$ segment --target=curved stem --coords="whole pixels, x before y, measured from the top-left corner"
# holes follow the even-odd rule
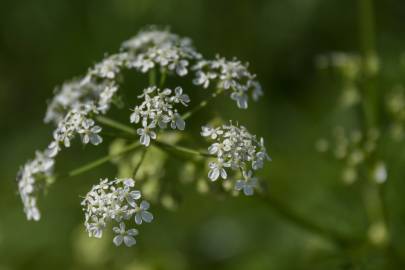
[[[187,112],[182,115],[183,120],[185,120],[187,119],[202,109],[208,105],[210,101],[217,97],[218,95],[222,93],[222,89],[218,89],[217,91],[208,98],[202,101],[195,107],[191,110]]]
[[[108,155],[86,164],[67,173],[68,174],[57,177],[55,178],[64,178],[77,176],[93,169],[96,168],[113,159],[121,156],[141,146],[140,142],[137,142],[130,144],[117,153],[112,155]]]
[[[105,116],[97,116],[96,119],[99,122],[105,125],[113,128],[127,133],[132,135],[136,135],[137,134],[135,129],[130,126],[123,124],[117,121],[112,119]]]
[[[136,179],[137,172],[139,171],[140,167],[142,164],[146,155],[147,149],[148,148],[145,148],[142,153],[140,160],[134,170],[132,176],[133,179]]]
[[[267,205],[281,217],[286,220],[293,224],[297,225],[301,228],[320,236],[325,239],[340,247],[344,246],[357,244],[361,243],[364,239],[358,238],[354,239],[343,234],[331,228],[326,228],[312,221],[311,219],[299,214],[283,204],[272,196],[268,196],[267,194],[263,194],[261,198]]]

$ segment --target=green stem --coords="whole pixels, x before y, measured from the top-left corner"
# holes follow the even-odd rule
[[[166,69],[165,69],[161,71],[160,82],[160,88],[162,88],[166,80],[167,74],[167,73]]]
[[[137,172],[139,171],[140,167],[142,164],[146,155],[147,149],[148,148],[145,148],[142,153],[140,160],[134,170],[132,175],[133,179],[136,179]]]
[[[152,68],[149,73],[149,82],[150,86],[155,86],[156,84],[156,69],[154,68]]]
[[[181,154],[189,155],[197,157],[203,157],[205,158],[212,157],[211,155],[205,152],[198,151],[193,149],[181,146],[173,145],[160,141],[153,141],[152,144],[164,150],[166,150],[174,152]]]
[[[191,110],[183,114],[182,117],[185,121],[187,119],[202,109],[207,106],[209,102],[215,98],[220,94],[222,93],[222,89],[218,89],[214,94],[207,99],[206,99],[202,101],[195,107]]]
[[[373,0],[358,0],[359,16],[359,29],[363,67],[363,76],[361,79],[360,84],[363,96],[362,104],[365,119],[364,128],[364,132],[367,132],[369,129],[377,127],[379,123],[379,107],[378,103],[379,99],[379,94],[376,85],[376,80],[378,68],[376,53],[376,47],[374,19]],[[368,216],[369,222],[369,229],[368,233],[369,241],[376,245],[385,245],[389,242],[387,215],[385,207],[384,193],[383,190],[384,184],[378,184],[372,178],[364,185],[363,194],[364,206]],[[374,157],[371,162],[366,163],[368,171],[372,171],[376,158]],[[368,174],[366,178],[370,178]]]
[[[138,134],[136,132],[136,130],[129,126],[121,123],[117,121],[112,119],[105,116],[97,116],[96,119],[99,122],[103,124],[121,131],[123,131],[130,134],[134,135]]]
[[[362,106],[363,106],[366,128],[377,127],[378,117],[378,94],[375,86],[376,82],[375,78],[378,70],[378,64],[376,54],[376,50],[374,28],[374,23],[373,4],[372,0],[358,0],[359,18],[359,26],[360,44],[362,59],[363,76],[360,82],[363,95]]]
[[[212,157],[208,153],[202,152],[189,148],[181,146],[172,145],[161,141],[152,141],[153,144],[158,147],[184,154],[197,156],[204,157]],[[128,126],[117,121],[106,117],[102,117],[102,123],[98,118],[96,119],[100,121],[99,122],[109,126],[118,130],[123,131],[127,133],[135,138],[137,138],[133,135],[136,135],[136,131],[129,126]],[[127,137],[124,139],[128,139]]]
[[[122,155],[131,151],[141,146],[139,142],[135,142],[135,143],[130,144],[123,149],[119,152],[114,154],[115,155],[108,155],[104,157],[98,159],[82,166],[69,172],[65,175],[61,177],[57,177],[59,178],[72,177],[77,176],[100,166],[109,161],[115,158],[122,156]]]
[[[281,217],[286,220],[304,229],[309,232],[311,232],[316,235],[320,236],[325,239],[340,247],[350,245],[362,243],[363,239],[359,238],[355,238],[349,237],[331,228],[326,228],[312,221],[312,219],[299,214],[293,211],[278,200],[273,197],[275,196],[268,196],[267,194],[263,194],[261,197],[264,202],[275,212]]]

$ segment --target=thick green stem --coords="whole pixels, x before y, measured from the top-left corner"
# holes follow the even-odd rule
[[[379,127],[379,94],[376,85],[376,80],[378,69],[378,60],[376,54],[376,48],[373,3],[373,0],[358,0],[359,16],[359,31],[361,47],[363,70],[363,75],[360,82],[363,98],[362,102],[363,112],[365,118],[364,129],[365,134],[369,129]],[[368,233],[369,241],[376,245],[385,245],[389,240],[387,221],[387,215],[384,205],[383,184],[376,183],[373,178],[368,175],[370,181],[366,183],[363,192],[364,205],[369,218],[369,229]],[[367,162],[368,171],[372,171],[374,165],[375,159],[371,162]]]
[[[374,28],[374,23],[373,4],[372,0],[358,0],[359,18],[359,26],[360,44],[362,59],[362,65],[363,75],[360,82],[360,85],[363,96],[362,102],[365,120],[366,128],[376,127],[378,124],[378,95],[376,87],[376,75],[378,71],[378,60],[376,54],[376,50]]]

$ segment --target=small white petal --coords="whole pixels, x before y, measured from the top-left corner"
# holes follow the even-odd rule
[[[134,237],[130,236],[126,235],[128,236],[124,236],[124,242],[127,247],[130,247],[136,244],[136,241]]]
[[[120,246],[122,243],[124,239],[123,238],[121,235],[118,235],[114,237],[113,242],[116,246]]]
[[[150,223],[153,219],[154,218],[152,213],[151,213],[147,211],[142,211],[142,218],[145,222]]]

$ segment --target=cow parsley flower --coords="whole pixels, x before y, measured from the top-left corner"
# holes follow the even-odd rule
[[[201,56],[192,46],[190,39],[180,37],[167,31],[161,31],[152,29],[148,31],[143,31],[133,38],[123,43],[123,50],[126,51],[134,57],[126,63],[129,68],[134,68],[144,73],[157,66],[164,70],[174,73],[181,77],[187,75],[189,71],[190,61],[196,60],[201,58]]]
[[[251,170],[247,172],[245,170],[243,173],[243,178],[245,178],[241,180],[237,180],[235,186],[235,190],[240,191],[244,190],[243,191],[243,192],[246,196],[250,196],[254,194],[254,189],[258,186],[258,182],[257,178],[253,177],[253,173]]]
[[[116,246],[119,246],[124,242],[127,247],[130,247],[136,244],[136,240],[135,240],[134,236],[138,235],[138,230],[136,229],[132,229],[126,230],[125,227],[125,223],[121,222],[119,225],[119,227],[114,227],[113,230],[117,235],[114,237],[113,242]]]
[[[142,201],[140,205],[139,206],[135,205],[135,213],[136,211],[135,218],[135,222],[138,224],[142,224],[143,221],[150,223],[153,219],[153,214],[148,211],[146,211],[150,208],[150,204],[146,201]]]
[[[250,134],[244,126],[235,125],[231,123],[215,128],[203,125],[201,134],[203,137],[207,137],[213,141],[211,145],[208,149],[208,153],[216,157],[216,161],[209,163],[209,168],[208,177],[213,181],[217,180],[220,177],[227,180],[228,174],[227,170],[231,169],[235,171],[241,171],[244,177],[243,182],[237,180],[236,189],[239,190],[243,189],[245,194],[250,195],[254,192],[251,192],[256,185],[257,180],[253,176],[253,172],[262,168],[265,161],[270,159],[265,148],[263,138],[259,139],[254,135]]]
[[[95,125],[94,120],[87,118],[88,110],[81,108],[83,109],[75,109],[70,111],[66,116],[58,125],[54,132],[54,139],[56,143],[62,143],[66,147],[70,147],[71,144],[71,140],[75,138],[76,134],[80,134],[82,137],[82,141],[84,144],[91,143],[94,145],[98,145],[102,142],[102,138],[99,134],[102,130],[100,126]],[[49,147],[53,148],[52,152],[56,152],[55,147],[59,147],[54,143]]]
[[[91,76],[95,76],[101,78],[112,80],[116,78],[116,77],[120,72],[123,66],[123,65],[127,60],[129,56],[126,52],[121,52],[123,53],[114,54],[105,58],[103,61],[97,64],[91,69],[89,73]]]
[[[130,116],[130,122],[136,124],[141,123],[142,127],[137,129],[137,132],[140,137],[140,143],[148,147],[152,138],[153,141],[157,137],[156,130],[157,128],[164,129],[170,124],[171,129],[185,130],[185,122],[175,107],[177,104],[181,104],[186,107],[190,101],[188,95],[184,94],[181,87],[177,87],[174,92],[170,89],[161,90],[154,86],[144,89],[143,94],[138,97],[145,100],[138,106],[134,107],[133,112]]]
[[[146,201],[142,201],[138,207],[136,201],[141,199],[141,192],[133,189],[135,185],[135,181],[130,178],[126,179],[117,179],[110,181],[107,179],[101,179],[99,184],[95,185],[87,194],[82,202],[83,210],[85,214],[85,223],[86,230],[89,234],[89,237],[101,238],[108,223],[115,223],[120,227],[114,227],[113,231],[118,235],[113,238],[113,243],[118,246],[123,243],[129,247],[136,243],[134,236],[139,232],[135,229],[125,230],[126,225],[125,222],[129,222],[133,218],[136,224],[142,224],[142,220],[149,223],[153,220],[153,216],[148,210],[150,204]]]
[[[96,125],[95,124],[94,120],[90,119],[86,119],[81,123],[81,127],[79,127],[78,132],[78,133],[82,135],[82,142],[85,144],[92,143],[90,144],[97,145],[101,143],[102,143],[102,139],[100,135],[97,134],[101,132],[102,128]]]
[[[40,218],[40,212],[37,206],[37,199],[36,195],[40,190],[43,182],[41,186],[40,180],[45,178],[46,176],[50,176],[54,165],[54,159],[48,156],[46,152],[41,152],[37,151],[35,159],[27,162],[19,171],[16,179],[18,184],[19,193],[24,207],[24,211],[28,220],[33,220],[38,221]]]
[[[242,64],[238,59],[228,60],[227,60],[218,56],[215,60],[201,60],[192,68],[196,71],[196,76],[193,82],[196,85],[200,85],[207,89],[213,82],[215,87],[229,93],[230,97],[236,102],[238,107],[244,109],[248,108],[248,96],[251,95],[256,102],[263,93],[261,86],[255,79],[257,76],[249,72],[248,68],[248,64]]]

